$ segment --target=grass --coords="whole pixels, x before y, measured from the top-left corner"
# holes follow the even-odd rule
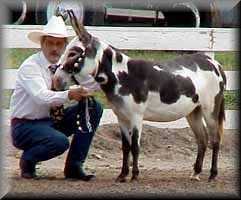
[[[240,70],[239,55],[239,53],[237,52],[218,52],[215,54],[215,58],[219,61],[222,66],[224,66],[224,70],[228,70],[232,71],[236,70]]]
[[[122,51],[125,53],[129,56],[133,58],[139,59],[143,59],[160,62],[161,61],[174,58],[178,56],[179,54],[175,51],[150,51],[134,50],[130,50],[128,51]],[[28,57],[34,53],[38,51],[38,49],[6,49],[6,66],[12,68],[18,68],[21,63]],[[239,65],[238,52],[218,52],[215,54],[215,58],[223,65],[224,70],[238,70],[240,69]]]
[[[132,58],[140,59],[144,59],[154,61],[161,61],[174,58],[180,55],[176,52],[172,51],[148,51],[134,50],[129,51],[122,51]],[[21,63],[28,57],[34,53],[38,51],[38,49],[6,49],[6,66],[12,68],[18,68]],[[237,52],[216,52],[215,57],[223,66],[224,70],[238,70],[240,69],[239,65],[238,54]],[[239,105],[240,103],[239,99],[240,95],[240,90],[236,91],[226,91],[225,94],[226,109],[232,109],[230,110],[236,109],[234,110],[240,109]],[[3,90],[3,99],[1,107],[5,109],[9,107],[9,102],[12,91],[10,90]],[[108,103],[102,91],[97,93],[95,93],[96,98],[100,101],[105,108],[109,108]]]
[[[236,91],[225,91],[224,96],[225,94],[225,109],[230,110],[239,110],[240,108],[240,90]],[[9,109],[9,106],[10,98],[12,94],[13,90],[3,90],[3,101],[1,101],[1,108],[5,109]],[[103,92],[97,92],[93,95],[95,96],[97,100],[99,100],[101,104],[102,104],[104,108],[110,108],[110,107],[106,98]]]
[[[1,108],[4,109],[9,109],[10,98],[13,92],[13,90],[9,90],[5,89],[3,90],[2,91],[2,95],[1,99],[2,97],[1,104]]]
[[[18,68],[24,60],[34,53],[38,51],[38,49],[16,49],[12,48],[14,49],[6,49],[6,67],[11,68]]]
[[[160,62],[166,60],[174,58],[178,56],[179,55],[175,52],[165,51],[166,52],[156,51],[148,51],[134,50],[130,50],[128,51],[124,51],[122,52],[133,58],[140,59],[142,59],[147,60]]]
[[[142,59],[160,62],[166,60],[174,58],[180,55],[180,53],[178,53],[175,51],[141,51],[133,50],[131,51],[124,51],[127,55],[133,58]],[[239,58],[238,52],[217,52],[216,54],[215,52],[215,57],[220,63],[223,66],[224,70],[238,70],[240,69]]]
[[[240,90],[236,90],[238,91],[225,91],[224,95],[225,101],[225,109],[230,110],[240,110]]]
[[[104,108],[110,108],[110,106],[105,96],[104,92],[101,91],[99,92],[94,93],[95,98],[99,101]]]

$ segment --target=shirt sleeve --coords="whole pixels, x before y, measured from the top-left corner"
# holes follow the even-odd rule
[[[68,100],[68,90],[64,91],[53,91],[49,89],[48,88],[46,83],[43,77],[41,70],[37,65],[33,63],[31,66],[31,64],[27,64],[21,67],[18,72],[18,78],[22,86],[26,91],[34,100],[37,104],[47,104],[52,106],[56,106],[64,104],[65,101]]]

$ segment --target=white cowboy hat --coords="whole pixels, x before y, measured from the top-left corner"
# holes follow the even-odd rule
[[[40,44],[41,38],[43,36],[51,36],[61,38],[65,38],[69,39],[74,36],[69,36],[67,32],[67,29],[64,21],[62,17],[60,16],[52,16],[46,25],[44,26],[43,30],[38,31],[34,31],[30,32],[27,36],[31,41],[35,43]]]

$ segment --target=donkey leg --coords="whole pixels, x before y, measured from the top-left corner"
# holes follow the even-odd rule
[[[128,176],[129,172],[129,153],[131,148],[129,142],[126,137],[126,135],[123,130],[122,128],[121,130],[122,144],[122,148],[123,158],[122,167],[120,175],[117,177],[116,182],[126,182],[126,177]]]
[[[200,180],[199,175],[201,173],[203,164],[203,161],[207,147],[208,139],[208,137],[206,129],[203,124],[202,119],[202,111],[200,107],[197,107],[195,110],[186,117],[189,124],[191,128],[194,133],[198,147],[198,151],[196,159],[196,161],[194,164],[194,171],[190,178],[193,180],[197,180],[198,181]]]
[[[219,133],[218,125],[218,121],[214,119],[212,115],[210,113],[209,117],[206,117],[205,120],[207,124],[208,132],[210,136],[210,140],[212,151],[212,162],[210,172],[209,181],[215,180],[216,177],[218,173],[217,165],[218,161],[218,157],[220,145],[220,138],[221,140]]]
[[[218,160],[218,156],[220,145],[220,143],[218,142],[213,142],[213,146],[212,161],[211,168],[210,172],[209,181],[215,180],[217,175],[218,175],[218,170],[217,166]]]
[[[212,150],[213,150],[212,155],[212,162],[210,172],[209,181],[215,180],[216,177],[218,173],[218,156],[221,142],[223,133],[223,123],[225,119],[225,107],[224,103],[225,103],[223,92],[223,88],[221,87],[220,86],[220,91],[214,98],[214,103],[211,108],[209,103],[207,103],[206,109],[204,113],[203,113],[205,121],[207,125],[208,133],[210,137],[210,141]]]
[[[140,147],[139,143],[140,133],[139,131],[135,126],[132,131],[132,137],[131,150],[133,158],[133,162],[132,175],[131,181],[139,180],[138,179],[139,171],[138,162]]]

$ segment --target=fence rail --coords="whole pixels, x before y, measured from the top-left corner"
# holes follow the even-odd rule
[[[232,28],[181,28],[137,27],[95,27],[91,26],[86,28],[91,34],[110,44],[120,49],[135,50],[133,49],[144,50],[179,50],[202,51],[238,51],[238,45],[237,41],[238,33],[238,29]],[[27,33],[34,30],[41,30],[42,26],[40,25],[5,25],[1,27],[3,35],[3,48],[39,48],[39,46],[27,39]],[[70,35],[74,35],[74,31],[70,25],[67,29]]]

